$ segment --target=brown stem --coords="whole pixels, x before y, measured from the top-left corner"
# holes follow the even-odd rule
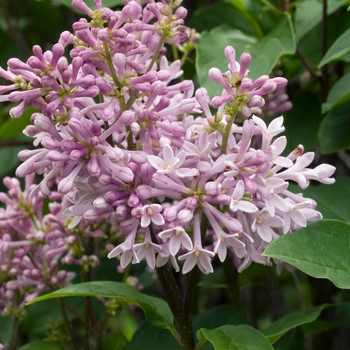
[[[290,2],[289,0],[279,0],[279,6],[282,12],[283,11],[289,13],[290,11],[290,6],[289,8]]]
[[[192,315],[191,310],[186,309],[182,296],[174,275],[168,263],[161,267],[156,267],[156,271],[159,283],[160,283],[165,299],[169,306],[178,326],[179,331],[181,339],[181,345],[184,350],[191,350],[195,349],[195,343],[194,339],[191,315]],[[157,239],[151,227],[150,226],[150,231],[153,242],[157,243]]]
[[[299,46],[297,46],[297,54],[299,58],[305,67],[309,72],[312,77],[318,80],[320,80],[321,77],[318,75],[316,71],[314,71],[314,70],[305,57],[302,52]]]
[[[0,143],[0,147],[7,147],[24,146],[31,147],[33,146],[32,142],[26,141],[7,140],[1,140]]]

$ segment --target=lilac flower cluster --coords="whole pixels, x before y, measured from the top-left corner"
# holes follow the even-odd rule
[[[209,70],[209,77],[223,87],[223,94],[210,99],[205,88],[194,89],[193,81],[179,79],[182,75],[180,59],[170,63],[166,57],[166,43],[185,49],[184,43],[198,38],[183,25],[187,10],[180,6],[181,1],[148,0],[143,8],[138,1],[126,1],[122,10],[116,11],[103,7],[101,1],[95,0],[96,10],[92,10],[81,0],[73,0],[73,5],[90,17],[90,21],[83,18],[73,25],[74,33],[64,32],[52,49],[44,52],[36,45],[33,49],[34,55],[25,62],[10,58],[7,70],[0,69],[0,75],[13,84],[0,87],[0,101],[21,102],[9,112],[14,117],[20,117],[26,106],[31,105],[39,111],[31,116],[32,125],[27,126],[24,133],[35,139],[34,145],[43,147],[20,152],[19,157],[23,162],[15,174],[21,178],[36,173],[44,175],[42,181],[28,193],[30,200],[35,202],[56,192],[64,198],[63,214],[70,219],[67,230],[105,222],[119,244],[108,253],[109,258],[119,257],[121,267],[145,260],[151,269],[171,262],[175,269],[187,273],[197,265],[203,273],[213,272],[212,262],[215,256],[224,261],[229,250],[240,272],[253,261],[264,264],[271,263],[260,254],[272,240],[321,218],[314,201],[288,191],[289,179],[306,189],[311,179],[331,184],[334,167],[324,164],[312,169],[308,168],[315,156],[311,152],[304,154],[302,145],[286,157],[282,156],[287,140],[281,134],[284,130],[282,116],[267,124],[255,115],[261,113],[265,103],[264,96],[288,84],[286,79],[263,76],[255,80],[250,79],[248,68],[252,58],[245,52],[237,63],[234,49],[230,46],[225,49],[229,71],[223,72],[216,68]],[[59,250],[57,239],[45,234],[42,239]],[[70,44],[70,61],[63,55]],[[218,110],[213,115],[211,107]]]
[[[68,201],[64,200],[60,203],[54,202],[49,204],[49,212],[45,215],[43,196],[39,193],[33,199],[29,199],[29,194],[35,186],[33,174],[26,177],[24,192],[21,189],[19,181],[15,178],[5,177],[3,182],[8,189],[8,194],[0,193],[0,200],[6,207],[0,209],[0,304],[1,315],[9,315],[20,317],[23,312],[24,304],[37,296],[43,291],[48,291],[58,289],[70,283],[74,277],[76,273],[66,271],[59,264],[77,264],[86,270],[96,266],[99,262],[97,257],[93,255],[89,256],[79,254],[82,249],[79,241],[82,236],[101,237],[103,232],[97,231],[89,231],[87,227],[78,227],[72,232],[66,229],[66,219],[62,213]],[[60,199],[61,195],[54,193],[50,199]]]

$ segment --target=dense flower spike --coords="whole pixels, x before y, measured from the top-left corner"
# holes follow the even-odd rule
[[[32,105],[38,112],[31,116],[32,125],[27,126],[24,133],[34,139],[34,145],[43,147],[20,152],[19,158],[23,161],[15,175],[29,179],[36,173],[44,175],[39,185],[29,185],[23,198],[34,207],[42,202],[43,197],[57,196],[63,200],[54,205],[59,228],[55,235],[43,229],[41,223],[52,220],[52,215],[35,218],[41,225],[33,226],[32,212],[25,214],[12,204],[19,190],[15,180],[5,179],[11,194],[0,197],[7,207],[1,213],[0,258],[8,276],[14,276],[1,291],[5,305],[13,289],[39,281],[40,290],[52,285],[69,283],[71,276],[63,276],[51,262],[86,264],[87,268],[99,263],[94,255],[77,257],[72,247],[78,238],[70,231],[86,230],[85,235],[101,238],[102,233],[91,231],[94,225],[108,225],[111,236],[108,247],[110,258],[118,257],[122,268],[142,260],[152,269],[170,262],[179,271],[181,261],[183,274],[198,266],[203,273],[212,273],[215,255],[221,261],[233,255],[236,266],[240,272],[252,262],[271,264],[261,254],[271,241],[321,218],[314,201],[288,190],[290,179],[306,189],[310,180],[331,184],[334,167],[324,164],[312,169],[308,167],[315,157],[312,152],[304,153],[301,145],[289,156],[282,156],[287,140],[283,135],[283,117],[276,118],[269,125],[253,114],[261,114],[268,94],[268,105],[264,114],[278,113],[291,107],[282,88],[288,83],[283,77],[269,78],[266,74],[253,81],[249,76],[249,65],[253,58],[247,53],[242,54],[238,64],[234,47],[228,46],[225,50],[229,71],[223,72],[216,68],[209,69],[209,77],[223,88],[223,95],[210,98],[204,87],[194,91],[193,81],[178,80],[182,74],[180,59],[170,63],[166,57],[166,44],[174,45],[181,50],[191,47],[198,36],[184,26],[185,9],[180,6],[181,1],[147,1],[144,7],[137,1],[126,1],[122,10],[116,11],[103,7],[101,1],[95,1],[96,9],[89,8],[82,0],[74,0],[73,5],[91,19],[83,19],[73,24],[74,34],[64,32],[52,49],[45,52],[35,45],[33,55],[25,62],[10,58],[7,70],[0,69],[0,76],[12,82],[0,88],[1,101],[20,102],[9,113],[14,117],[20,117],[27,106]],[[43,251],[45,257],[35,268],[25,256],[34,251]],[[33,230],[30,237],[22,234],[24,222],[14,219],[23,216]],[[44,267],[56,272],[57,277],[47,282],[42,271]],[[14,250],[18,260],[9,262],[9,250]],[[70,60],[63,54],[70,44]],[[110,242],[116,243],[116,247],[111,249]],[[34,248],[33,241],[41,243]]]

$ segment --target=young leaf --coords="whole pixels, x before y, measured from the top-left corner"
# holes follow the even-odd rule
[[[272,258],[279,259],[292,265],[309,275],[316,278],[325,278],[330,280],[339,288],[350,289],[350,239],[350,225],[341,221],[335,220],[322,220],[308,225],[308,226],[293,233],[282,236],[268,246],[262,255]]]
[[[141,307],[143,310],[148,321],[157,327],[164,328],[171,328],[173,323],[173,316],[167,304],[164,300],[143,294],[138,291],[133,287],[120,282],[100,281],[93,281],[72,285],[42,296],[36,298],[27,304],[31,304],[43,300],[66,297],[79,296],[91,296],[95,297],[99,296],[109,298],[114,298],[122,302],[127,302]]]
[[[322,154],[327,154],[334,153],[338,151],[343,150],[350,149],[350,140],[349,136],[350,132],[350,99],[348,101],[337,106],[332,109],[326,116],[323,120],[320,125],[319,134],[319,140]]]
[[[317,319],[323,309],[332,306],[328,304],[324,304],[316,307],[312,307],[296,311],[281,318],[271,324],[266,328],[262,332],[269,340],[272,345],[278,340],[285,334],[290,330],[299,326],[312,322]]]
[[[340,36],[338,38],[329,49],[324,56],[318,66],[319,69],[326,64],[330,62],[335,60],[342,59],[343,56],[350,52],[350,48],[349,44],[350,40],[350,28],[347,30]]]
[[[235,326],[225,325],[212,330],[201,328],[197,333],[197,337],[200,342],[207,340],[213,344],[215,350],[229,349],[240,350],[274,350],[267,338],[258,330],[250,326],[246,325],[241,325]]]

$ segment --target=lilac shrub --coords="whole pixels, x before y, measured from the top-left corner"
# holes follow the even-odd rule
[[[253,261],[265,264],[271,263],[260,254],[271,240],[321,218],[314,201],[288,190],[288,180],[295,181],[305,190],[311,180],[331,184],[334,167],[324,164],[308,169],[314,158],[312,151],[304,154],[301,144],[290,155],[282,156],[287,142],[286,137],[280,135],[284,130],[282,116],[268,124],[254,114],[260,114],[265,103],[264,96],[287,84],[286,78],[262,76],[255,80],[249,78],[249,65],[252,59],[248,53],[242,54],[238,64],[233,46],[225,49],[229,70],[223,73],[217,68],[210,69],[209,78],[223,87],[223,93],[210,99],[205,88],[195,89],[192,81],[179,79],[182,74],[180,61],[168,62],[165,44],[179,44],[186,40],[188,30],[184,25],[185,10],[179,2],[149,1],[143,9],[138,1],[127,1],[122,11],[112,11],[95,0],[97,10],[92,10],[82,1],[76,0],[72,5],[87,14],[92,20],[81,19],[73,25],[75,33],[64,32],[52,49],[44,52],[36,45],[33,49],[34,55],[24,62],[14,58],[8,60],[8,70],[1,69],[1,76],[13,82],[1,88],[3,101],[21,102],[10,110],[11,117],[20,117],[26,106],[31,105],[39,111],[31,116],[32,123],[23,132],[34,139],[36,149],[20,151],[19,157],[23,162],[15,172],[19,178],[38,173],[43,175],[41,182],[27,193],[30,199],[51,196],[54,190],[68,202],[63,212],[70,230],[80,224],[95,224],[105,220],[126,239],[109,253],[109,258],[120,257],[122,267],[145,259],[150,268],[163,265],[169,260],[179,270],[178,260],[184,261],[183,274],[197,265],[203,273],[213,272],[211,262],[216,254],[222,262],[228,250],[233,252],[236,265],[240,272]],[[207,233],[199,228],[204,216],[208,222]],[[63,55],[70,44],[71,62]],[[235,124],[236,115],[245,117],[242,124]]]
[[[312,179],[327,184],[332,184],[335,167],[325,164],[310,168],[314,158],[314,152],[303,153],[303,146],[299,144],[291,154],[284,155],[287,140],[283,133],[283,117],[276,118],[268,124],[256,115],[263,113],[265,97],[269,95],[265,113],[280,113],[292,107],[285,94],[286,78],[263,75],[255,80],[250,79],[249,65],[253,57],[244,52],[237,63],[235,49],[229,45],[225,50],[229,71],[223,72],[214,67],[209,70],[209,78],[223,88],[222,95],[210,97],[204,87],[196,89],[192,80],[184,80],[180,60],[168,60],[167,45],[174,45],[185,51],[199,37],[183,24],[187,12],[180,1],[147,1],[143,8],[138,1],[126,1],[122,10],[114,11],[103,6],[101,1],[95,0],[96,9],[91,9],[81,0],[73,0],[73,6],[87,15],[73,25],[74,32],[63,32],[55,45],[44,53],[38,45],[33,47],[33,55],[25,62],[11,57],[7,69],[0,69],[0,75],[11,83],[0,87],[0,101],[19,103],[9,111],[12,118],[20,118],[27,106],[36,108],[23,134],[34,138],[34,149],[20,151],[19,156],[22,163],[16,170],[17,177],[26,179],[26,189],[21,192],[18,180],[6,178],[4,182],[10,192],[0,197],[6,208],[1,210],[0,256],[2,273],[1,300],[4,312],[8,312],[15,290],[22,295],[21,305],[45,290],[54,290],[71,282],[73,276],[58,267],[58,263],[77,264],[89,269],[97,265],[99,256],[78,254],[73,249],[78,242],[89,236],[100,240],[107,239],[96,227],[108,227],[108,258],[119,258],[122,269],[144,260],[151,270],[171,263],[175,270],[185,274],[197,267],[205,274],[213,272],[213,259],[223,260],[233,257],[237,271],[242,271],[252,262],[271,265],[271,261],[261,254],[270,242],[322,218],[313,200],[289,191],[289,181],[295,182],[304,190]],[[47,196],[52,202],[47,215],[42,213],[43,200]],[[42,176],[39,184],[33,184],[34,173]]]

